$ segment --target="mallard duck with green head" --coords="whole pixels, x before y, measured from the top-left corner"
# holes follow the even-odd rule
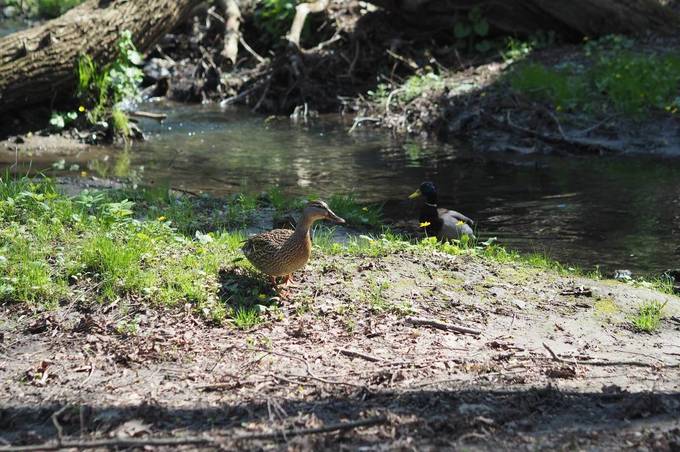
[[[329,220],[340,224],[345,223],[345,220],[336,215],[324,201],[316,200],[308,203],[303,209],[302,217],[296,226],[295,230],[287,229],[275,229],[255,235],[247,240],[242,248],[244,254],[254,267],[271,278],[272,283],[276,283],[276,277],[284,277],[284,283],[289,283],[292,273],[304,267],[311,255],[312,245],[310,234],[312,225],[319,220]]]
[[[471,240],[475,238],[472,228],[474,224],[473,220],[459,212],[452,210],[439,207],[436,187],[432,182],[428,181],[422,183],[418,189],[408,197],[413,199],[422,197],[424,201],[420,211],[419,220],[425,231],[428,236],[435,236],[440,240],[445,241],[455,239],[460,239],[464,236],[468,236]]]

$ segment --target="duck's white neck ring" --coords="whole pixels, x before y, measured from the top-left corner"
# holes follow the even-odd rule
[[[425,202],[425,206],[426,205],[430,207],[437,207],[437,204],[433,204]]]

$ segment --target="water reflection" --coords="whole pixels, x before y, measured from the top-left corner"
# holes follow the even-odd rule
[[[110,161],[97,164],[111,175],[142,174],[146,183],[162,182],[181,189],[222,194],[244,190],[257,193],[275,185],[288,194],[326,194],[351,191],[365,201],[384,202],[387,215],[393,218],[417,215],[405,200],[424,178],[433,180],[439,187],[441,205],[462,211],[477,220],[482,237],[497,236],[502,243],[524,251],[543,251],[560,260],[590,268],[599,265],[609,271],[620,268],[646,273],[654,273],[676,266],[680,252],[680,160],[636,157],[595,158],[472,153],[462,145],[425,145],[415,142],[401,142],[382,132],[359,129],[349,136],[349,123],[341,118],[326,118],[311,125],[293,125],[286,119],[269,120],[240,111],[223,112],[214,106],[179,106],[171,106],[169,119],[162,124],[146,121],[142,124],[150,140],[123,154],[110,153]]]

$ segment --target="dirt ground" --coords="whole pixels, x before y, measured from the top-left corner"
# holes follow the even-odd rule
[[[515,264],[500,264],[470,256],[454,256],[420,250],[399,252],[381,257],[315,255],[282,302],[275,302],[262,314],[267,321],[243,332],[232,325],[212,326],[189,312],[118,301],[107,306],[78,303],[41,313],[17,306],[2,306],[0,326],[0,442],[7,444],[35,444],[63,439],[65,445],[99,439],[127,446],[156,442],[155,448],[204,448],[275,450],[421,450],[446,449],[483,450],[678,450],[680,443],[680,299],[617,282],[565,277]],[[660,331],[651,335],[633,331],[628,321],[638,305],[649,300],[668,300]],[[228,267],[222,273],[222,297],[228,304],[235,288],[259,287],[261,277]],[[447,328],[459,325],[472,330],[462,334]],[[120,324],[136,324],[133,331],[121,332]],[[440,322],[428,326],[423,320]]]

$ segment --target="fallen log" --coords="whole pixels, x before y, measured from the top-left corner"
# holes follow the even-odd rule
[[[100,64],[109,63],[116,55],[116,43],[122,30],[129,30],[136,45],[141,52],[147,50],[175,26],[186,18],[202,0],[150,0],[140,1],[118,0],[89,0],[62,16],[38,26],[14,33],[0,39],[0,113],[39,104],[50,105],[73,94],[76,81],[75,66],[79,56],[87,54]]]

